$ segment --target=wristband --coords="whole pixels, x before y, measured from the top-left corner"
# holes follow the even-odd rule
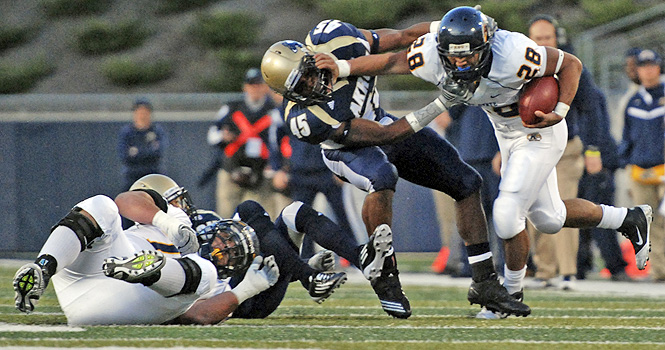
[[[430,33],[432,33],[437,34],[439,29],[440,23],[442,21],[432,21],[430,25]]]
[[[166,213],[160,210],[154,215],[154,216],[151,223],[160,229],[165,232],[168,227],[175,224],[175,223],[179,224],[178,220],[174,222],[175,219],[170,216]]]
[[[570,108],[570,106],[562,102],[558,102],[555,107],[553,111],[555,113],[563,118],[565,118]]]
[[[418,132],[426,126],[434,119],[443,112],[447,110],[446,106],[444,104],[439,97],[429,104],[422,108],[414,112],[409,113],[404,117],[415,132]]]
[[[349,76],[350,74],[350,65],[347,60],[335,60],[336,65],[337,63],[338,71],[339,71],[338,78],[344,78]]]
[[[597,150],[586,150],[584,153],[585,156],[590,157],[599,157],[601,156],[601,152]]]
[[[235,295],[238,300],[238,304],[242,304],[241,303],[257,294],[259,294],[255,291],[240,284],[234,288],[229,292],[231,292]]]

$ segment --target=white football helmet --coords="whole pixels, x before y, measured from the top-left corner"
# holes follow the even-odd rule
[[[149,174],[142,177],[133,183],[129,190],[146,189],[150,189],[154,190],[163,196],[168,202],[177,206],[184,210],[187,215],[191,217],[195,214],[196,208],[194,206],[187,190],[179,185],[168,176],[160,174]]]

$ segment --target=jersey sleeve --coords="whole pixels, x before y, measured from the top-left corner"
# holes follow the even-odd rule
[[[445,74],[437,49],[436,34],[428,33],[415,40],[409,48],[407,52],[407,60],[410,72],[415,76],[438,86]]]
[[[306,37],[305,44],[315,52],[326,52],[330,53],[338,59],[342,59],[347,60],[362,56],[367,55],[371,52],[370,44],[360,30],[351,24],[336,20],[324,20],[311,30]]]
[[[504,58],[499,60],[502,64],[500,69],[504,71],[507,75],[514,75],[514,78],[522,80],[526,82],[534,78],[543,76],[547,67],[547,56],[546,47],[537,45],[533,40],[520,33],[504,31],[500,31],[496,33],[504,40],[495,40],[495,45],[498,45],[498,50],[494,50],[493,52]]]
[[[318,144],[326,140],[330,135],[341,123],[331,116],[330,111],[325,104],[304,107],[289,101],[285,110],[285,120],[286,128],[296,137],[300,140],[313,144]]]

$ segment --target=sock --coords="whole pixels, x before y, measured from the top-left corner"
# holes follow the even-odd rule
[[[466,246],[467,254],[472,273],[472,279],[476,282],[484,281],[492,276],[495,272],[490,247],[488,241],[483,243],[475,244]]]
[[[56,271],[57,267],[57,260],[53,256],[46,254],[42,254],[35,260],[35,264],[39,265],[46,272],[44,277],[47,284],[50,277],[54,275]]]
[[[601,220],[597,227],[601,228],[610,229],[618,229],[622,224],[627,214],[628,210],[629,209],[621,207],[619,208],[613,206],[601,204],[603,215]]]
[[[79,255],[81,248],[80,242],[76,234],[69,228],[65,226],[57,226],[51,233],[37,256],[50,255],[56,262],[57,260],[56,268],[52,275],[70,265]]]
[[[526,274],[526,265],[521,270],[515,271],[511,270],[506,266],[504,266],[504,280],[503,284],[509,293],[509,294],[513,294],[522,290],[523,286],[523,281]]]
[[[182,289],[186,279],[186,275],[180,263],[175,259],[166,258],[165,266],[159,271],[160,276],[158,280],[148,287],[149,288],[164,296],[171,296],[179,293]]]
[[[295,225],[299,232],[303,232],[315,242],[324,248],[332,251],[344,258],[357,267],[360,267],[359,250],[361,246],[358,245],[352,232],[345,232],[338,225],[328,218],[307,205],[302,205],[298,211],[295,220]]]

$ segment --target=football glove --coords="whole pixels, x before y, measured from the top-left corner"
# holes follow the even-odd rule
[[[318,252],[308,260],[308,265],[313,269],[317,271],[331,271],[335,269],[335,257],[333,252],[329,250],[325,249]]]
[[[279,277],[279,270],[275,261],[274,256],[270,256],[264,259],[262,256],[257,256],[253,261],[246,273],[243,280],[234,288],[230,291],[236,295],[239,304],[267,289],[275,284]],[[263,268],[260,267],[263,262]]]
[[[15,305],[18,310],[25,313],[29,313],[33,311],[38,301],[48,285],[49,278],[47,273],[43,271],[41,267],[34,263],[30,263],[22,266],[14,275],[13,286],[15,293]]]
[[[447,108],[448,107],[458,104],[465,103],[470,100],[473,95],[473,91],[471,91],[469,84],[454,80],[450,76],[446,76],[446,77],[442,83],[441,90],[442,88],[441,95],[446,102],[445,104]]]
[[[171,241],[178,249],[182,255],[194,253],[198,252],[199,245],[196,234],[196,231],[175,218],[170,216],[162,211],[158,211],[153,218],[152,224],[161,230]]]

